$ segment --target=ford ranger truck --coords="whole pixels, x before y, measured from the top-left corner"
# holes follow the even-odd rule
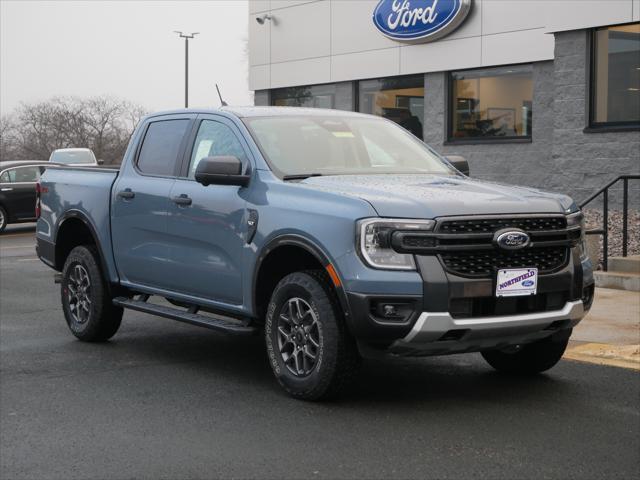
[[[60,273],[62,310],[71,333],[84,342],[106,341],[118,331],[125,308],[237,335],[264,334],[269,363],[280,385],[294,397],[313,400],[334,396],[354,379],[362,356],[421,356],[479,352],[494,369],[528,375],[550,369],[561,359],[573,328],[591,307],[594,290],[592,267],[585,253],[583,216],[569,196],[469,179],[467,163],[461,157],[446,159],[395,123],[378,117],[331,110],[268,107],[224,108],[217,110],[184,110],[146,116],[136,128],[119,169],[65,166],[46,169],[38,188],[37,252],[42,261]]]

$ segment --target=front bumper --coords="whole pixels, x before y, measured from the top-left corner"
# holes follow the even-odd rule
[[[365,282],[358,282],[359,292],[346,290],[350,313],[349,326],[364,355],[371,356],[388,353],[400,355],[435,355],[487,350],[532,342],[550,336],[569,335],[572,329],[584,316],[590,308],[594,290],[592,268],[589,260],[582,260],[574,249],[566,266],[559,271],[538,278],[538,292],[537,296],[506,299],[495,299],[495,278],[462,278],[446,271],[436,256],[416,256],[419,283],[404,294],[398,288],[387,294],[381,292],[379,283],[367,290]],[[385,319],[380,313],[379,304],[401,304],[408,313],[400,318]]]
[[[583,301],[570,301],[560,310],[529,314],[489,317],[479,317],[468,319],[455,319],[447,312],[423,312],[419,317],[408,334],[403,338],[395,341],[387,350],[391,353],[402,355],[434,355],[477,351],[533,342],[551,335],[558,331],[573,328],[585,315]]]

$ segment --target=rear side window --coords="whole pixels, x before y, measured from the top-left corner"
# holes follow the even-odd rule
[[[177,120],[166,120],[151,123],[148,128],[140,150],[137,165],[139,169],[142,173],[153,175],[171,176],[174,175],[181,143],[189,123],[189,119],[181,119]]]
[[[8,170],[2,173],[0,177],[0,183],[34,183],[38,181],[41,173],[40,168],[36,166],[31,167],[20,167]]]

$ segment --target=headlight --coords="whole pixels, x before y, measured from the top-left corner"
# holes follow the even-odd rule
[[[391,246],[391,234],[395,231],[429,231],[433,229],[436,221],[430,220],[375,219],[366,219],[358,222],[358,245],[361,256],[368,265],[374,268],[396,270],[416,270],[415,262],[412,254],[403,254],[395,252]]]
[[[585,235],[586,228],[585,219],[583,213],[580,211],[567,215],[567,228],[571,229],[579,225],[580,231],[580,239],[577,247],[579,250],[581,260],[584,260],[588,258],[588,253],[586,243],[586,233]]]

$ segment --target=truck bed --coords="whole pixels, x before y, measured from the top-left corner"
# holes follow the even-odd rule
[[[112,187],[119,173],[119,169],[111,167],[90,167],[56,166],[47,168],[40,181],[42,189],[41,200],[41,216],[37,226],[36,237],[41,240],[53,244],[56,233],[62,223],[72,217],[79,218],[88,223],[102,252],[112,252],[110,229],[110,203]],[[117,279],[115,264],[112,255],[105,255],[105,266],[110,279]]]

